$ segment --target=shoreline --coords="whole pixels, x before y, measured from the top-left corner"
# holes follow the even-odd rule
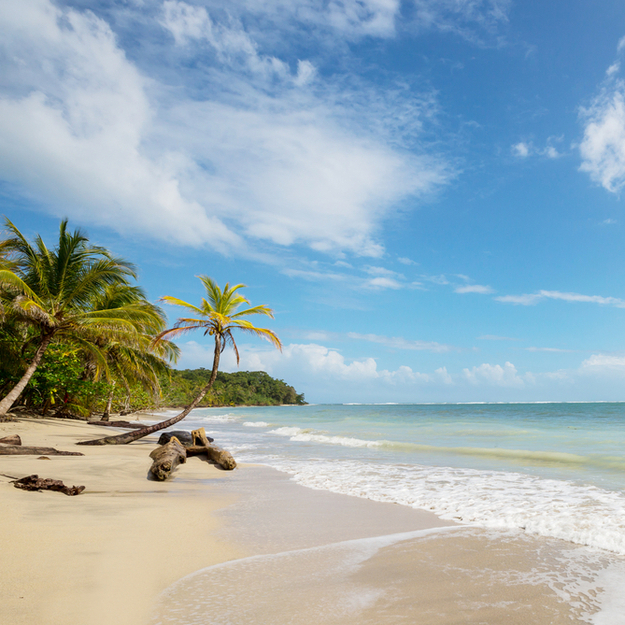
[[[244,465],[230,473],[192,457],[164,483],[146,479],[157,434],[125,446],[74,447],[75,441],[110,434],[110,429],[72,420],[17,417],[17,421],[0,423],[0,436],[19,433],[24,445],[42,445],[86,453],[81,457],[2,456],[1,474],[19,477],[33,473],[62,480],[68,485],[86,485],[86,490],[75,498],[52,492],[35,493],[16,490],[6,477],[0,478],[4,515],[0,539],[3,600],[0,604],[0,621],[18,625],[83,623],[87,625],[202,624],[193,615],[211,613],[211,623],[272,624],[279,621],[344,625],[402,621],[446,625],[450,622],[531,623],[535,624],[588,622],[588,616],[599,612],[600,578],[614,560],[562,541],[527,536],[520,532],[482,530],[442,520],[430,512],[296,485],[289,475],[261,465]],[[570,575],[574,569],[580,579],[594,575],[592,584]]]

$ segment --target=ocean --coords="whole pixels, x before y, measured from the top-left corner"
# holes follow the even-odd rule
[[[560,539],[625,556],[625,403],[508,403],[504,404],[446,404],[324,405],[195,409],[182,424],[186,430],[201,427],[240,462],[264,464],[290,475],[303,486],[429,510],[446,519],[482,528],[521,529],[530,534]]]
[[[510,623],[621,625],[625,619],[625,403],[444,404],[324,405],[195,409],[179,426],[188,430],[201,427],[240,462],[266,465],[286,474],[305,487],[426,510],[458,526],[332,543],[313,549],[297,549],[245,558],[203,569],[175,583],[163,596],[151,625],[202,625],[210,613],[210,622],[225,625],[269,624],[283,621],[298,625],[359,625],[384,622],[431,623]],[[246,519],[254,530],[256,517]]]

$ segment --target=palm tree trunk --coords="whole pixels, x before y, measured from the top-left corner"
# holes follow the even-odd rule
[[[197,407],[213,385],[217,375],[221,352],[222,340],[221,336],[215,334],[215,347],[213,364],[210,378],[208,383],[188,406],[179,414],[167,420],[139,429],[118,435],[76,443],[80,445],[127,444],[160,430],[171,426],[185,418],[193,409]]]
[[[112,387],[109,394],[104,412],[101,418],[102,421],[109,421],[110,414],[112,405],[115,388],[115,382],[113,382]]]
[[[46,350],[54,336],[54,332],[44,335],[40,344],[31,363],[22,377],[9,393],[0,402],[0,420],[4,417],[20,395],[30,380],[35,371],[39,365]]]

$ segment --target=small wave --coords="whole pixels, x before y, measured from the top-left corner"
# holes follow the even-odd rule
[[[244,421],[243,426],[250,427],[269,427],[269,423],[263,421],[259,421],[257,422],[245,422]]]
[[[282,427],[271,431],[271,433],[289,437],[291,441],[300,442],[315,442],[324,444],[339,445],[348,447],[361,448],[368,447],[372,448],[381,447],[389,441],[373,441],[360,439],[351,437],[335,436],[331,436],[325,433],[313,430],[306,430],[295,427]]]
[[[204,423],[216,423],[237,422],[239,419],[234,415],[228,413],[224,414],[199,415],[191,413],[191,415],[194,421],[198,421]]]
[[[609,491],[593,486],[584,486],[561,480],[545,479],[519,473],[404,465],[389,465],[342,460],[328,461],[288,462],[275,459],[269,464],[292,475],[295,481],[310,488],[335,492],[380,501],[391,502],[431,511],[442,518],[480,527],[504,529],[522,529],[530,534],[556,538],[625,555],[625,498],[622,493]]]
[[[599,468],[614,470],[625,470],[625,457],[587,456],[564,452],[520,449],[472,447],[454,447],[427,445],[415,443],[384,440],[370,440],[332,435],[328,435],[326,432],[289,426],[285,426],[270,431],[270,433],[288,437],[295,442],[314,442],[322,444],[337,445],[356,448],[375,448],[403,452],[420,452],[467,456],[506,460],[542,466],[591,466]]]

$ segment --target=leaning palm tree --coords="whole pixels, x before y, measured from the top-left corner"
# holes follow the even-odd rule
[[[180,413],[174,417],[150,426],[119,435],[78,443],[86,445],[125,444],[139,439],[147,435],[173,425],[186,417],[193,409],[197,407],[214,384],[218,371],[221,355],[227,346],[232,346],[239,365],[239,353],[232,333],[235,329],[270,341],[279,350],[282,346],[280,340],[273,331],[255,326],[244,317],[261,314],[273,318],[273,311],[263,305],[238,310],[241,305],[251,303],[237,291],[246,285],[240,284],[233,286],[226,284],[223,290],[208,276],[199,276],[206,290],[207,296],[198,307],[171,296],[162,297],[162,301],[183,307],[195,316],[178,318],[173,328],[161,332],[153,342],[157,345],[168,338],[178,336],[194,330],[203,330],[205,335],[213,336],[215,343],[212,370],[208,383],[200,391],[193,401]]]
[[[0,419],[6,414],[28,383],[40,363],[47,348],[53,341],[68,340],[89,344],[94,354],[98,351],[91,338],[97,335],[112,338],[127,334],[136,334],[136,323],[146,322],[152,313],[144,308],[130,304],[107,310],[93,309],[89,304],[109,287],[128,284],[128,280],[135,277],[134,265],[113,256],[104,248],[92,245],[80,230],[69,233],[66,220],[61,221],[58,244],[50,250],[38,235],[32,245],[8,218],[5,224],[10,236],[2,242],[3,257],[12,261],[0,263],[0,315],[29,326],[35,331],[32,340],[33,357],[19,380],[0,402]]]

